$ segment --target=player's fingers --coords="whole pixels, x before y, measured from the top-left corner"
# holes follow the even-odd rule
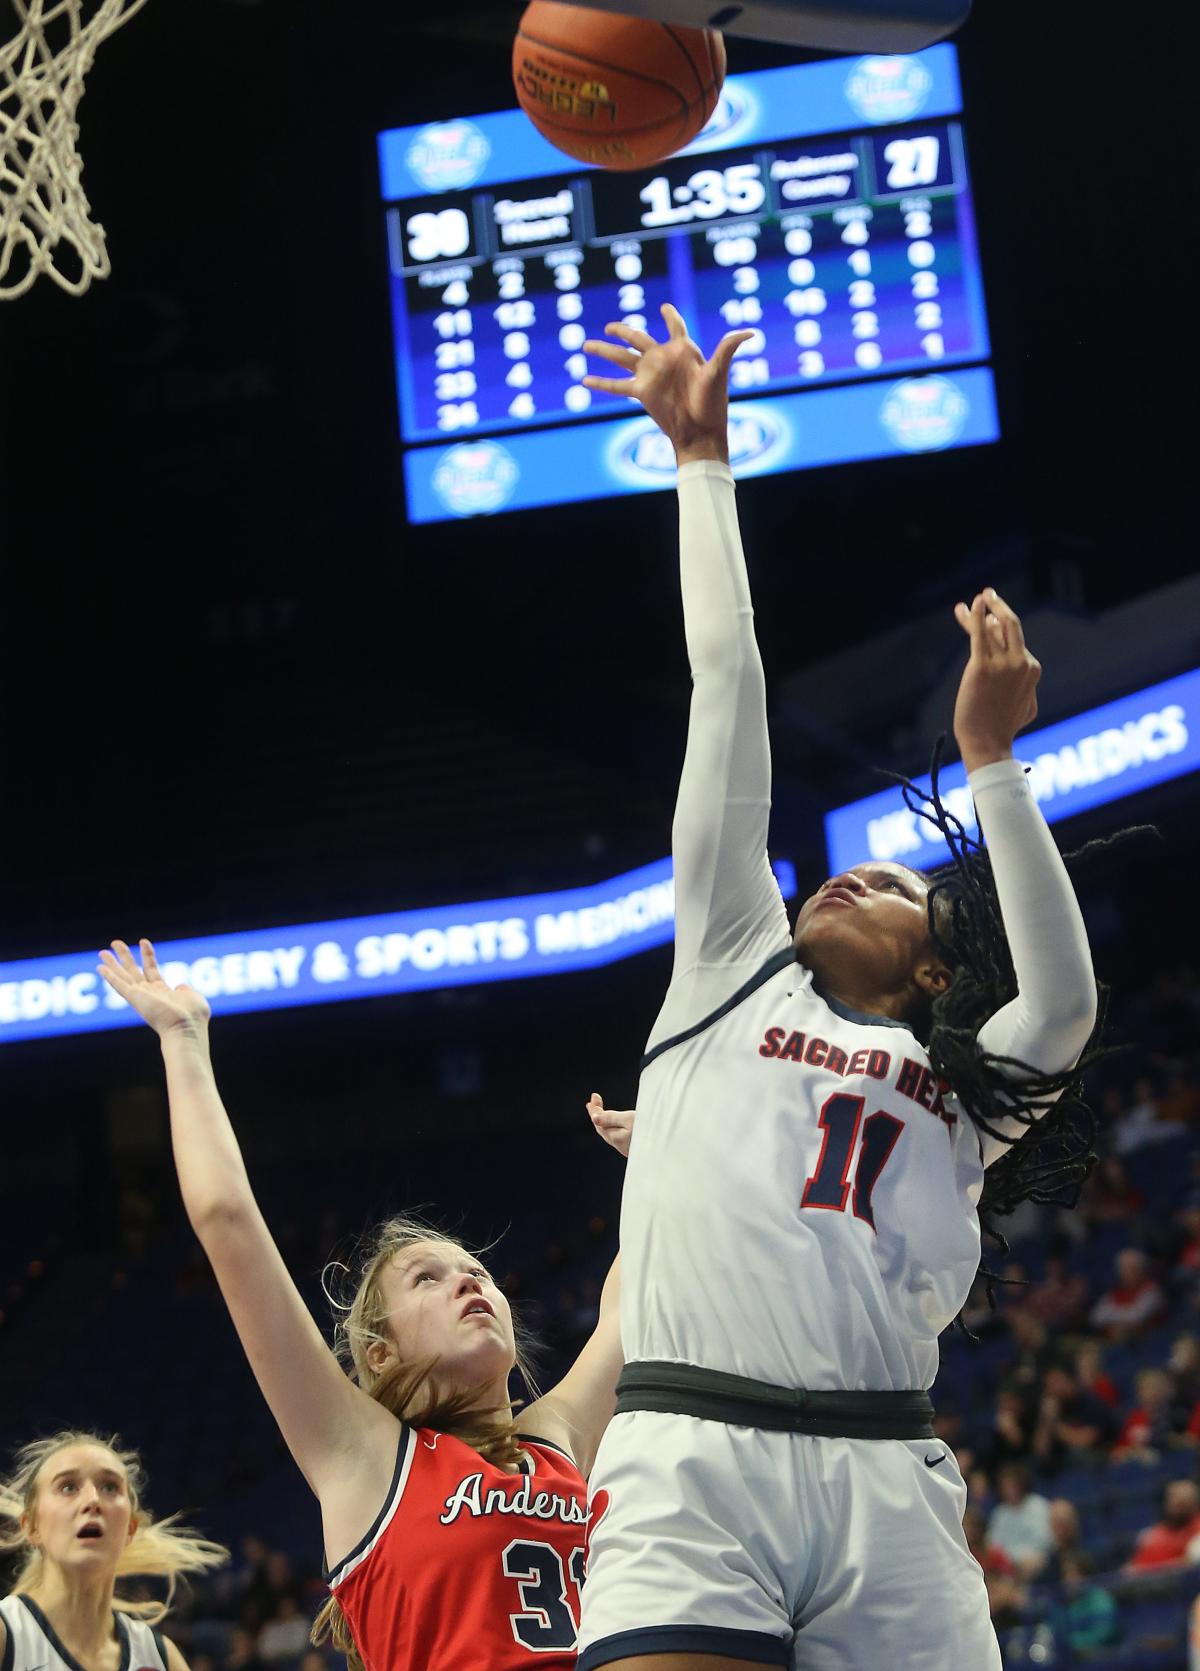
[[[161,980],[161,976],[153,944],[149,939],[142,937],[139,942],[142,959],[142,964],[145,977],[149,980]]]
[[[594,390],[637,398],[634,388],[635,379],[631,377],[618,379],[595,376],[588,373],[580,380],[584,386]]]
[[[640,356],[632,349],[594,339],[587,339],[583,346],[585,354],[605,359],[630,371],[635,371],[640,361]]]
[[[711,364],[715,372],[722,377],[727,376],[730,363],[739,348],[746,342],[751,340],[755,334],[753,330],[740,330],[727,333],[720,341],[711,358]]]
[[[671,340],[676,340],[688,337],[687,328],[682,316],[672,303],[667,302],[661,305],[660,311]]]
[[[994,587],[988,586],[983,589],[982,595],[989,609],[998,616],[1008,621],[1017,619],[1015,612]]]
[[[959,603],[955,610],[956,619],[970,640],[970,653],[973,660],[985,654],[985,647],[983,643],[983,615],[980,595],[977,593],[971,604]]]
[[[1004,624],[1007,647],[1016,651],[1024,650],[1025,646],[1022,626],[1018,615],[994,589],[989,587],[985,591],[985,599],[992,614]]]
[[[124,941],[118,939],[111,942],[112,950],[125,974],[133,978],[138,978],[140,971],[129,947]]]
[[[998,653],[1004,653],[1009,647],[1006,623],[994,614],[988,613],[985,619],[985,629],[987,633],[988,642],[992,649]]]
[[[972,653],[986,659],[991,658],[1001,646],[989,626],[989,612],[984,594],[980,592],[975,595],[971,606],[972,628]]]
[[[605,327],[606,334],[617,337],[639,351],[644,352],[658,345],[653,337],[640,328],[632,327],[622,322],[608,322]]]

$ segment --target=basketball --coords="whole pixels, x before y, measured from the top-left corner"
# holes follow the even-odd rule
[[[718,30],[686,27],[547,0],[533,0],[523,14],[513,47],[513,77],[519,103],[541,134],[570,157],[608,169],[627,170],[650,165],[680,150],[701,131],[715,108],[725,76],[725,46]]]

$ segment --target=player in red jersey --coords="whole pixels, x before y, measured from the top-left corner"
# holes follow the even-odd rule
[[[339,1323],[339,1347],[350,1376],[326,1344],[286,1269],[253,1196],[238,1145],[216,1086],[208,1048],[209,1005],[197,991],[162,980],[150,941],[141,940],[141,968],[123,941],[102,955],[101,974],[159,1035],[167,1077],[174,1156],[186,1210],[217,1277],[250,1364],[288,1447],[320,1503],[332,1597],[317,1625],[364,1671],[568,1671],[573,1666],[588,1517],[586,1476],[612,1408],[621,1359],[614,1268],[604,1287],[597,1327],[564,1380],[514,1418],[507,1385],[518,1356],[509,1303],[481,1262],[458,1242],[406,1219],[382,1225]],[[621,1147],[621,1116],[605,1120],[594,1099],[590,1111],[601,1136]]]

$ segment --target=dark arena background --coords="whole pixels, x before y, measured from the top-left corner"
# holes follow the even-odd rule
[[[415,526],[406,523],[375,135],[381,129],[512,106],[508,50],[519,7],[319,0],[154,0],[100,51],[79,111],[86,189],[108,236],[113,276],[74,300],[43,279],[0,313],[0,964],[65,954],[144,934],[168,941],[585,887],[664,858],[688,710],[671,493]],[[1092,5],[980,0],[956,40],[1002,437],[998,443],[746,480],[738,493],[773,709],[775,854],[795,865],[801,897],[828,873],[821,815],[878,790],[877,766],[918,774],[949,720],[963,652],[952,604],[990,582],[1016,606],[1044,668],[1039,726],[1065,720],[1200,667],[1194,484],[1194,106],[1190,65],[1168,15],[1132,14],[1118,30]],[[1007,1663],[1181,1671],[1198,1565],[1128,1567],[1148,1526],[1200,1527],[1200,994],[1196,971],[1197,777],[1186,775],[1058,824],[1063,846],[1147,820],[1163,834],[1087,885],[1084,910],[1124,1051],[1093,1076],[1104,1160],[1076,1212],[1021,1211],[997,1311],[978,1292],[967,1310],[978,1344],[948,1334],[934,1402],[972,1489],[968,1531],[985,1569]],[[152,1498],[234,1545],[234,1571],[193,1592],[172,1626],[196,1671],[296,1665],[321,1589],[318,1517],[256,1390],[177,1198],[156,1040],[141,1028],[10,1041],[0,1052],[0,1440],[5,1448],[66,1423],[114,1429],[145,1454]],[[545,1380],[589,1332],[616,1234],[623,1162],[593,1135],[583,1109],[590,1090],[626,1108],[671,959],[664,945],[592,969],[226,1017],[214,1001],[217,1073],[267,1217],[321,1320],[320,1268],[388,1208],[423,1207],[482,1243],[545,1345]],[[1006,1551],[985,1517],[1023,1497],[1016,1461],[1052,1506],[1046,1547]],[[731,74],[788,63],[804,55],[730,37]]]

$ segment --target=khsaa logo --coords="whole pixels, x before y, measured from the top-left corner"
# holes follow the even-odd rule
[[[726,146],[746,138],[758,115],[758,103],[742,84],[741,79],[735,77],[725,81],[712,115],[700,133],[680,154],[685,155],[714,148],[718,144]]]
[[[615,476],[630,487],[657,488],[674,482],[677,468],[673,445],[651,419],[634,420],[617,432],[609,449],[609,465]],[[729,421],[730,462],[734,470],[769,469],[782,455],[791,437],[790,427],[775,410],[765,405],[735,406]]]
[[[924,106],[933,84],[932,72],[918,58],[909,56],[870,56],[858,60],[844,83],[845,95],[853,107],[865,120],[878,125],[905,121],[919,112]]]
[[[904,379],[893,386],[887,395],[880,410],[880,419],[887,432],[902,449],[911,452],[938,450],[951,445],[961,434],[970,410],[968,399],[956,383],[942,376]]]
[[[490,157],[491,145],[482,130],[470,121],[456,120],[450,122],[429,124],[419,130],[410,142],[405,155],[406,166],[419,183],[429,192],[451,191],[468,187],[479,178]]]
[[[456,445],[447,450],[439,460],[432,477],[432,487],[444,506],[455,515],[463,517],[492,513],[502,508],[512,496],[520,473],[516,460],[508,450],[493,442],[481,441]]]

